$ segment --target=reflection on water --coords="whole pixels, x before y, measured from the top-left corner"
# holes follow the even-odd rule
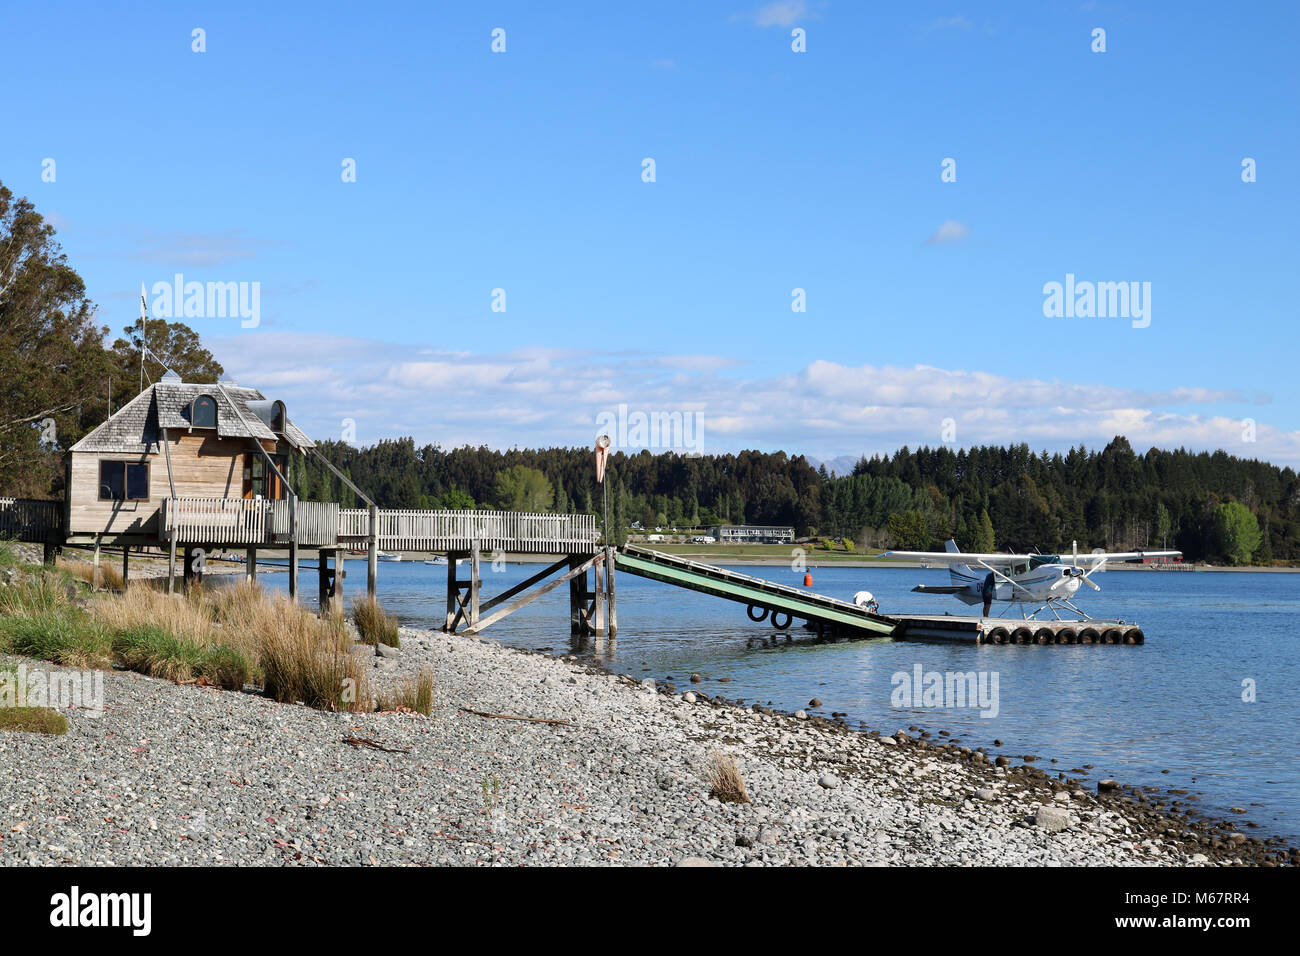
[[[851,721],[888,732],[914,724],[936,733],[947,729],[965,745],[1042,757],[1038,767],[1066,772],[1092,763],[1091,780],[1110,775],[1124,782],[1201,792],[1206,810],[1244,807],[1265,832],[1300,838],[1299,658],[1295,632],[1300,616],[1300,575],[1269,573],[1108,572],[1097,576],[1104,590],[1086,595],[1081,604],[1091,615],[1137,621],[1148,635],[1145,646],[978,646],[872,640],[818,644],[797,625],[788,639],[746,619],[744,606],[623,573],[618,576],[618,639],[570,644],[566,587],[559,588],[496,624],[484,634],[507,645],[589,656],[620,672],[673,680],[681,691],[695,672],[703,676],[697,690],[795,711],[819,697],[823,712],[844,711]],[[883,612],[966,613],[955,600],[910,592],[913,583],[945,583],[942,570],[830,568],[814,568],[814,591],[846,599],[862,588],[875,592]],[[893,676],[918,664],[928,671],[997,671],[1000,703],[996,718],[981,718],[977,708],[896,708],[892,706]],[[446,568],[403,562],[380,564],[379,593],[386,607],[410,626],[437,628],[444,622]],[[485,598],[529,577],[540,566],[512,564],[483,576]],[[787,567],[741,569],[786,584],[801,584]],[[364,591],[364,559],[349,562],[348,595]],[[1254,680],[1258,699],[1248,704],[1242,698],[1244,680]],[[314,580],[303,574],[303,601],[315,601]],[[284,574],[264,575],[267,587],[286,587]]]

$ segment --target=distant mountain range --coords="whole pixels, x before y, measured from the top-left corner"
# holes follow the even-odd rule
[[[809,456],[805,456],[806,460],[811,464],[814,469],[818,469],[824,464],[830,474],[834,476],[850,475],[861,456],[842,455],[831,459],[822,460]]]

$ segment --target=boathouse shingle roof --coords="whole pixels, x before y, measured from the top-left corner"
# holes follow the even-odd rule
[[[265,398],[259,390],[226,384],[160,382],[151,386],[114,413],[111,417],[72,446],[72,451],[135,453],[157,452],[162,428],[181,434],[190,430],[191,405],[201,395],[211,396],[217,404],[217,434],[223,438],[253,438],[274,441],[279,438],[257,412],[248,406],[250,402],[264,402]],[[285,416],[283,439],[301,451],[314,447],[314,443]]]

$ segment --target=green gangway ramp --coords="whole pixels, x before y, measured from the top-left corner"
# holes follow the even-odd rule
[[[869,612],[849,602],[783,585],[741,573],[636,546],[628,545],[616,550],[615,569],[756,607],[787,613],[793,618],[882,635],[893,634],[898,624],[894,619]]]

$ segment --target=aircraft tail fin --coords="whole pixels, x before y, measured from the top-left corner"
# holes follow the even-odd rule
[[[945,551],[949,553],[959,553],[960,550],[954,538],[949,538],[945,544]]]

